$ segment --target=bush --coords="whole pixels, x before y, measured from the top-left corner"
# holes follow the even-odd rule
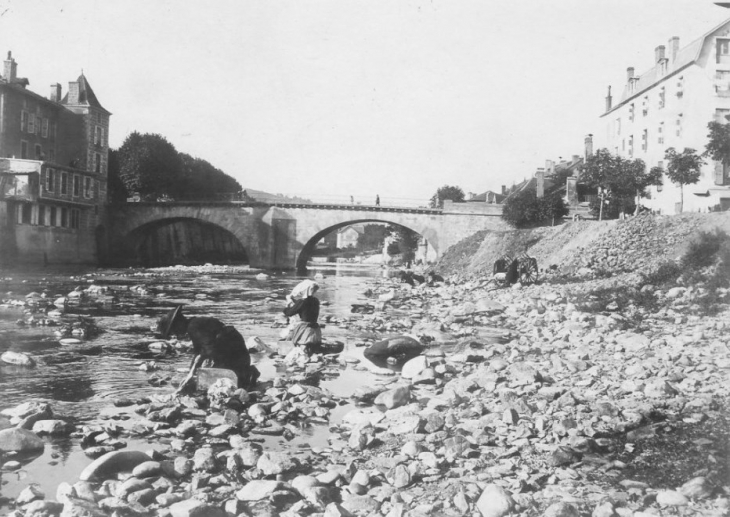
[[[663,263],[662,263],[656,271],[650,273],[646,278],[646,283],[657,286],[677,283],[676,281],[682,273],[683,269],[680,265],[673,261],[668,261]]]
[[[701,232],[696,240],[692,241],[688,249],[683,256],[681,260],[682,267],[686,270],[695,271],[711,265],[715,263],[719,251],[728,244],[728,234],[716,228],[715,232]]]

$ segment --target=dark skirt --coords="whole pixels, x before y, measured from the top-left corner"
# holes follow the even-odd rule
[[[296,346],[319,345],[322,339],[321,334],[321,329],[317,323],[300,322],[291,330],[288,339],[290,341]]]

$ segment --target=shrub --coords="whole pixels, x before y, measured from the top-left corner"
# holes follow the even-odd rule
[[[676,281],[682,273],[683,269],[679,264],[674,261],[668,261],[661,264],[656,271],[649,273],[646,278],[646,283],[658,286],[676,283]]]
[[[716,228],[715,232],[701,232],[697,238],[690,243],[689,247],[681,259],[681,265],[685,270],[696,271],[708,266],[714,264],[718,257],[718,253],[723,246],[727,247],[728,239],[728,234]]]
[[[552,223],[555,219],[559,219],[568,214],[568,210],[564,203],[563,199],[557,194],[547,195],[541,198],[536,197],[536,193],[533,189],[527,188],[507,198],[503,207],[502,218],[510,224],[518,228],[524,228],[547,222]]]

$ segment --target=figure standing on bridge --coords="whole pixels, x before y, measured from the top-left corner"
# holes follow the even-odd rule
[[[375,206],[380,206],[380,200],[379,195],[376,195]]]

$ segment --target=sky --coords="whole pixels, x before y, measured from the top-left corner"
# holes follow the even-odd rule
[[[582,155],[585,135],[598,132],[608,85],[613,87],[614,103],[621,93],[629,65],[641,74],[653,65],[654,48],[679,35],[681,48],[730,17],[730,11],[705,0],[506,0],[358,0],[217,0],[209,3],[196,0],[0,0],[0,55],[11,51],[18,65],[18,76],[29,78],[31,90],[47,97],[52,83],[62,83],[64,94],[82,70],[103,106],[111,112],[110,146],[117,149],[132,131],[161,134],[180,151],[205,159],[235,178],[246,188],[325,201],[372,203],[378,194],[383,204],[424,205],[440,186],[452,185],[477,194],[529,178],[545,161]]]

